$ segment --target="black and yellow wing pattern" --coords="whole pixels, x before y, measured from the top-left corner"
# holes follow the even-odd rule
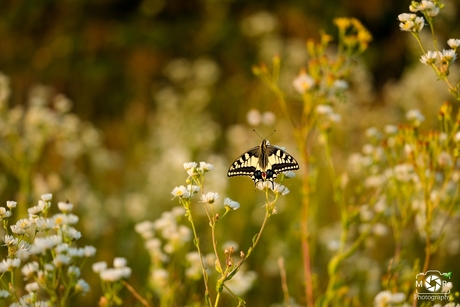
[[[233,162],[228,171],[228,177],[239,176],[249,176],[254,182],[256,184],[261,181],[263,182],[268,181],[273,182],[277,177],[279,173],[299,169],[299,165],[295,158],[282,149],[278,147],[271,145],[265,138],[260,145],[253,148],[243,154]]]

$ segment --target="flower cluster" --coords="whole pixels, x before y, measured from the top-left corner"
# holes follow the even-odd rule
[[[359,174],[362,191],[369,191],[373,201],[361,207],[360,218],[364,222],[379,214],[389,217],[384,226],[392,229],[396,248],[395,261],[400,261],[401,255],[397,252],[401,249],[403,232],[407,240],[409,233],[417,240],[422,239],[430,249],[430,253],[435,252],[442,241],[443,231],[447,226],[448,216],[452,214],[455,204],[459,199],[458,192],[460,173],[460,165],[457,160],[459,144],[457,138],[458,128],[451,116],[452,107],[446,102],[440,109],[439,114],[440,126],[445,128],[440,131],[423,132],[420,128],[420,124],[425,118],[419,110],[410,110],[406,114],[409,124],[394,126],[386,126],[382,134],[377,128],[370,128],[365,132],[370,142],[364,146],[361,154],[354,155],[349,159],[352,172]],[[388,291],[383,291],[376,296],[375,301],[376,306],[399,306],[405,301],[400,293],[394,294]],[[397,278],[388,282],[395,288],[402,287],[405,281]],[[429,263],[430,254],[426,254],[424,266],[419,271],[425,271]],[[410,271],[411,267],[404,266],[399,269]]]
[[[415,13],[416,12],[420,12],[424,14],[425,16],[430,17],[434,17],[438,15],[440,11],[443,7],[443,5],[438,1],[423,0],[420,2],[412,1],[409,7],[410,11]]]
[[[113,268],[108,268],[106,262],[104,261],[94,263],[92,267],[93,271],[99,275],[102,281],[111,283],[116,282],[122,279],[128,279],[131,275],[131,269],[127,265],[127,260],[122,257],[116,257],[113,262]]]
[[[443,65],[449,65],[453,63],[457,59],[457,55],[454,49],[445,49],[441,52],[429,51],[425,54],[421,56],[420,60],[423,64],[428,65],[434,65],[437,63],[439,63]]]
[[[186,270],[186,276],[193,277],[194,280],[201,278],[201,266],[196,267],[202,262],[197,262],[193,256],[186,254],[192,238],[191,229],[180,223],[185,214],[184,208],[178,206],[169,211],[163,212],[160,218],[154,221],[144,221],[136,224],[135,230],[145,241],[144,245],[150,255],[149,286],[157,293],[160,298],[164,296],[165,299],[170,290],[169,286],[175,283],[170,279],[177,274],[183,274]],[[187,197],[183,194],[178,196],[176,192],[176,197]],[[184,256],[187,262],[184,262]],[[179,265],[183,266],[179,269]]]
[[[374,301],[374,306],[379,307],[388,307],[395,306],[408,307],[412,305],[405,303],[404,304],[406,298],[405,294],[401,292],[393,293],[390,291],[381,291],[375,296]]]
[[[332,106],[325,104],[320,104],[316,106],[315,110],[318,120],[318,127],[323,131],[328,131],[333,123],[337,123],[341,121],[341,115],[335,112]]]
[[[422,53],[419,61],[424,64],[432,67],[439,79],[445,81],[449,88],[449,92],[453,95],[455,99],[460,100],[460,95],[459,91],[460,87],[459,83],[455,84],[448,79],[451,65],[457,60],[457,49],[460,44],[460,40],[455,38],[448,39],[447,44],[451,49],[443,49],[439,48],[436,36],[434,30],[434,19],[445,6],[439,1],[424,0],[420,2],[413,1],[409,7],[409,10],[413,13],[403,13],[398,16],[400,23],[399,25],[401,30],[411,32],[413,36],[417,41]],[[433,44],[435,51],[426,49],[418,33],[423,29],[425,25],[428,25],[431,31]],[[415,15],[418,12],[422,13],[423,17]]]
[[[48,212],[51,206],[52,194],[43,194],[36,206],[29,208],[29,218],[21,219],[8,227],[8,217],[11,216],[11,211],[17,206],[15,201],[7,201],[7,208],[1,207],[3,223],[6,232],[3,241],[8,250],[8,258],[2,260],[0,267],[2,286],[1,300],[9,299],[13,301],[12,306],[52,306],[65,304],[71,296],[78,293],[85,294],[90,290],[88,283],[81,276],[81,268],[86,259],[95,256],[96,250],[93,246],[77,247],[72,245],[81,237],[81,233],[72,226],[79,220],[77,216],[71,213],[73,206],[69,203],[59,203],[58,208],[62,211],[48,218]],[[16,271],[20,271],[26,283],[25,288],[27,294],[18,298],[19,291],[13,287],[8,287],[3,279],[5,274],[14,275]],[[39,301],[37,294],[40,288],[50,295],[47,301]],[[55,291],[56,287],[63,291]]]
[[[252,109],[248,111],[246,118],[249,125],[253,126],[257,126],[261,124],[263,124],[269,126],[274,125],[276,121],[276,117],[275,114],[269,111],[265,112],[261,114],[259,110],[255,109]]]
[[[205,286],[205,297],[211,302],[209,291],[210,275],[217,275],[217,303],[224,287],[235,297],[244,293],[251,288],[256,278],[255,272],[243,272],[236,274],[257,243],[261,232],[259,232],[247,254],[240,252],[240,260],[236,261],[232,256],[236,242],[224,244],[225,261],[221,261],[216,232],[216,228],[227,214],[240,208],[239,203],[227,197],[223,199],[223,209],[221,203],[221,198],[219,194],[211,191],[207,192],[203,191],[205,175],[213,169],[213,165],[205,162],[190,162],[182,164],[187,174],[186,185],[177,186],[172,191],[173,199],[177,199],[182,206],[163,213],[161,217],[154,221],[144,221],[136,225],[136,230],[145,241],[145,246],[149,253],[151,262],[150,266],[149,285],[157,295],[161,305],[172,305],[184,299],[178,292],[186,291],[178,280],[185,279],[189,280],[188,286],[196,287],[190,283],[203,279]],[[200,218],[196,213],[195,204],[199,204],[208,221],[211,231],[211,239],[210,244],[214,252],[204,254],[202,243],[203,238],[197,234],[200,226],[196,226],[195,219]],[[266,205],[271,208],[270,213],[274,211],[274,204],[278,196],[290,193],[287,188],[277,183],[270,183],[261,189],[267,193],[272,190],[275,199]],[[185,216],[188,220],[191,228],[185,226],[180,223],[180,219]],[[185,300],[184,303],[193,304],[198,297],[192,297]],[[196,251],[188,251],[191,242],[195,246]],[[286,174],[283,178],[293,176],[290,174]],[[235,287],[233,292],[230,287]]]
[[[116,257],[113,261],[113,268],[108,268],[106,261],[95,262],[92,266],[93,271],[98,274],[102,282],[102,286],[103,294],[100,301],[100,305],[105,306],[120,305],[122,301],[118,295],[119,291],[123,288],[123,280],[128,279],[131,275],[132,270],[127,265],[127,260],[122,257]]]
[[[91,177],[82,174],[84,168],[87,172],[89,166],[95,176],[99,176],[101,172],[116,167],[115,153],[104,147],[100,131],[91,123],[82,120],[75,114],[71,112],[72,103],[68,97],[56,93],[49,87],[41,85],[36,85],[31,88],[29,93],[17,94],[17,97],[27,96],[27,100],[22,103],[8,103],[11,91],[8,77],[0,72],[0,169],[0,182],[4,183],[12,178],[20,185],[15,188],[18,192],[17,201],[22,204],[16,210],[19,217],[27,216],[27,208],[30,204],[30,195],[40,195],[49,191],[60,197],[68,197],[82,204],[87,204],[98,197],[94,190],[89,189]],[[100,206],[89,206],[86,218],[84,222],[88,225],[93,225],[93,229],[104,230],[104,219],[100,219]],[[95,180],[93,184],[98,185],[101,180]],[[96,235],[97,231],[90,231],[91,235]],[[82,201],[83,198],[91,201]],[[84,159],[84,164],[80,163]]]
[[[425,24],[425,20],[421,17],[414,14],[407,13],[403,13],[398,16],[398,19],[400,22],[399,26],[402,31],[415,32],[420,32],[423,28]]]

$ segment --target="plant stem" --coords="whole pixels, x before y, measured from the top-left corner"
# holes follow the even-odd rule
[[[202,254],[199,242],[199,238],[197,234],[195,226],[193,221],[192,214],[190,207],[190,203],[186,204],[184,200],[184,207],[186,208],[187,212],[188,219],[192,227],[192,229],[194,237],[195,245],[197,249],[197,251],[200,257],[200,263],[201,265],[204,282],[205,288],[205,299],[208,306],[211,307],[212,305],[209,289],[208,280],[208,276],[206,270],[206,268],[203,261],[203,254]]]
[[[309,217],[309,199],[310,189],[308,161],[308,155],[305,142],[300,136],[298,139],[299,145],[300,143],[299,149],[301,153],[301,158],[303,163],[302,174],[302,202],[301,225],[301,242],[303,257],[303,262],[305,281],[305,291],[307,302],[307,307],[313,307],[313,285],[311,267],[311,261],[309,245],[308,219]]]
[[[137,292],[130,284],[123,280],[122,282],[123,284],[128,290],[138,301],[140,301],[143,306],[148,307],[152,307],[144,298],[137,293]]]
[[[287,283],[286,272],[284,264],[284,259],[283,257],[279,257],[278,260],[278,265],[280,270],[281,284],[283,292],[285,303],[286,307],[291,307],[290,302],[290,297],[288,288]]]

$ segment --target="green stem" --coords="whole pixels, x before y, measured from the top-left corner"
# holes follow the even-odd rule
[[[210,307],[212,306],[208,282],[208,277],[203,259],[203,254],[202,254],[199,242],[199,238],[197,234],[193,219],[192,214],[190,207],[190,202],[181,199],[181,203],[182,201],[185,209],[186,209],[187,213],[188,219],[191,225],[193,234],[194,236],[194,243],[197,249],[197,251],[200,257],[200,263],[201,265],[204,282],[205,288],[205,297],[207,305]]]
[[[268,189],[267,187],[266,194],[267,201],[266,208],[266,213],[262,224],[260,229],[255,238],[252,245],[248,250],[246,255],[236,264],[234,269],[222,280],[222,284],[229,280],[237,273],[239,269],[242,265],[249,257],[257,245],[262,234],[264,230],[269,217],[270,217],[272,212],[271,213],[269,206],[268,193]],[[272,205],[274,208],[274,201]]]

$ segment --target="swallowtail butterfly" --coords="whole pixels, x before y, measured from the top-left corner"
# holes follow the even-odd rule
[[[260,182],[268,181],[272,183],[279,173],[291,170],[295,170],[299,169],[298,162],[289,154],[282,149],[278,147],[271,145],[268,140],[264,139],[260,145],[253,148],[246,152],[233,162],[228,171],[228,177],[239,176],[249,176],[254,182],[256,186]]]

